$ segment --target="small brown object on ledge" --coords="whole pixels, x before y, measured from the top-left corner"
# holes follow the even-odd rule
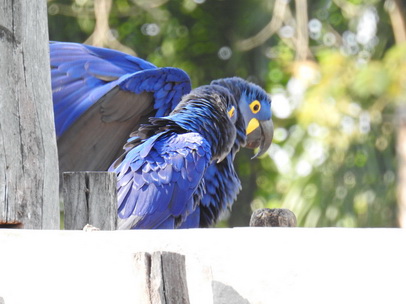
[[[24,228],[23,224],[19,222],[1,222],[0,220],[0,229],[20,229]],[[0,303],[1,304],[1,301]]]
[[[276,208],[274,209],[265,208],[259,209],[254,211],[251,217],[250,222],[250,227],[297,227],[297,222],[295,214],[291,210],[285,209]]]

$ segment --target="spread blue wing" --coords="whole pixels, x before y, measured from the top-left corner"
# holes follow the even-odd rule
[[[137,129],[140,123],[145,122],[147,117],[168,115],[179,102],[182,96],[190,91],[191,87],[189,77],[184,71],[174,68],[158,68],[146,61],[117,51],[73,43],[54,42],[50,44],[51,68],[55,123],[58,140],[58,148],[61,171],[74,170],[105,170],[121,152],[122,147],[131,132]]]
[[[155,135],[131,149],[117,168],[110,168],[110,170],[116,172],[118,180],[118,201],[119,229],[139,228],[143,229],[158,228],[176,228],[186,219],[188,215],[193,213],[196,207],[195,200],[196,193],[200,193],[197,187],[201,187],[201,181],[204,173],[211,159],[210,145],[201,135],[194,133],[177,134],[172,132]]]
[[[72,122],[112,88],[118,83],[118,79],[123,76],[146,70],[156,69],[155,66],[139,58],[133,57],[117,51],[89,46],[75,43],[54,42],[50,44],[50,50],[52,85],[57,135],[60,136],[69,126]]]

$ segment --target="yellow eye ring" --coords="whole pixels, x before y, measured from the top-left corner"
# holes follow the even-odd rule
[[[250,108],[252,112],[253,113],[255,114],[259,112],[261,108],[261,105],[259,101],[258,100],[254,100],[252,103],[251,101]]]

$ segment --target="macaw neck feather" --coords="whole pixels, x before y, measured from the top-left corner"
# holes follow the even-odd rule
[[[214,159],[221,159],[230,152],[234,144],[236,136],[236,128],[229,118],[227,112],[228,107],[235,104],[235,100],[229,91],[219,86],[211,85],[200,87],[194,90],[189,95],[184,96],[182,100],[169,116],[150,118],[150,124],[141,126],[136,135],[144,139],[153,135],[165,131],[172,131],[178,133],[194,132],[198,133],[205,138],[212,145],[212,152]]]

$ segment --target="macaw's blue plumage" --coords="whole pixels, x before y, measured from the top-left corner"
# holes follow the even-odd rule
[[[153,228],[176,228],[186,224],[190,227],[199,227],[200,217],[192,216],[200,208],[199,202],[204,195],[204,177],[207,169],[212,162],[222,161],[230,152],[235,142],[236,132],[234,122],[229,118],[228,109],[235,108],[235,101],[229,91],[219,86],[211,86],[199,87],[184,97],[182,101],[169,116],[160,118],[150,118],[150,125],[143,125],[127,145],[127,151],[109,170],[116,172],[118,181],[118,200],[119,228],[123,229],[136,228],[148,229]]]
[[[199,217],[199,227],[209,227],[214,225],[225,210],[230,209],[241,189],[241,184],[233,165],[234,157],[241,147],[248,146],[252,148],[260,147],[257,156],[265,152],[268,148],[272,140],[273,133],[273,129],[270,110],[271,102],[269,97],[261,87],[237,77],[213,80],[211,85],[224,87],[231,93],[236,101],[236,112],[234,115],[234,122],[236,130],[236,138],[230,152],[224,160],[219,163],[214,162],[208,168],[204,176],[204,195],[196,201],[198,206],[191,218]],[[258,127],[251,133],[247,135],[248,124],[253,120],[257,120],[260,122]],[[188,220],[180,228],[185,228],[196,227],[190,225]],[[252,111],[253,104],[259,104],[260,109],[257,111]]]
[[[119,200],[118,206],[121,228],[172,228],[209,227],[216,223],[222,212],[231,207],[242,187],[233,166],[234,157],[241,147],[259,148],[257,155],[263,154],[270,145],[273,131],[269,96],[258,86],[236,77],[216,80],[181,100],[181,96],[190,92],[190,79],[184,71],[174,68],[159,68],[141,59],[116,51],[72,43],[50,43],[53,97],[60,171],[114,170],[118,175]],[[225,95],[227,107],[227,115],[219,114],[212,102]],[[126,153],[120,157],[123,145]],[[227,125],[227,133],[222,129]],[[231,120],[233,128],[228,127]]]
[[[74,43],[51,42],[50,50],[51,71],[55,124],[58,141],[58,150],[60,167],[60,171],[101,170],[106,170],[111,164],[122,152],[122,148],[131,132],[137,129],[141,122],[146,122],[148,117],[168,115],[176,106],[183,95],[189,93],[191,89],[189,76],[184,71],[174,68],[158,68],[146,61],[118,51],[100,48]]]

